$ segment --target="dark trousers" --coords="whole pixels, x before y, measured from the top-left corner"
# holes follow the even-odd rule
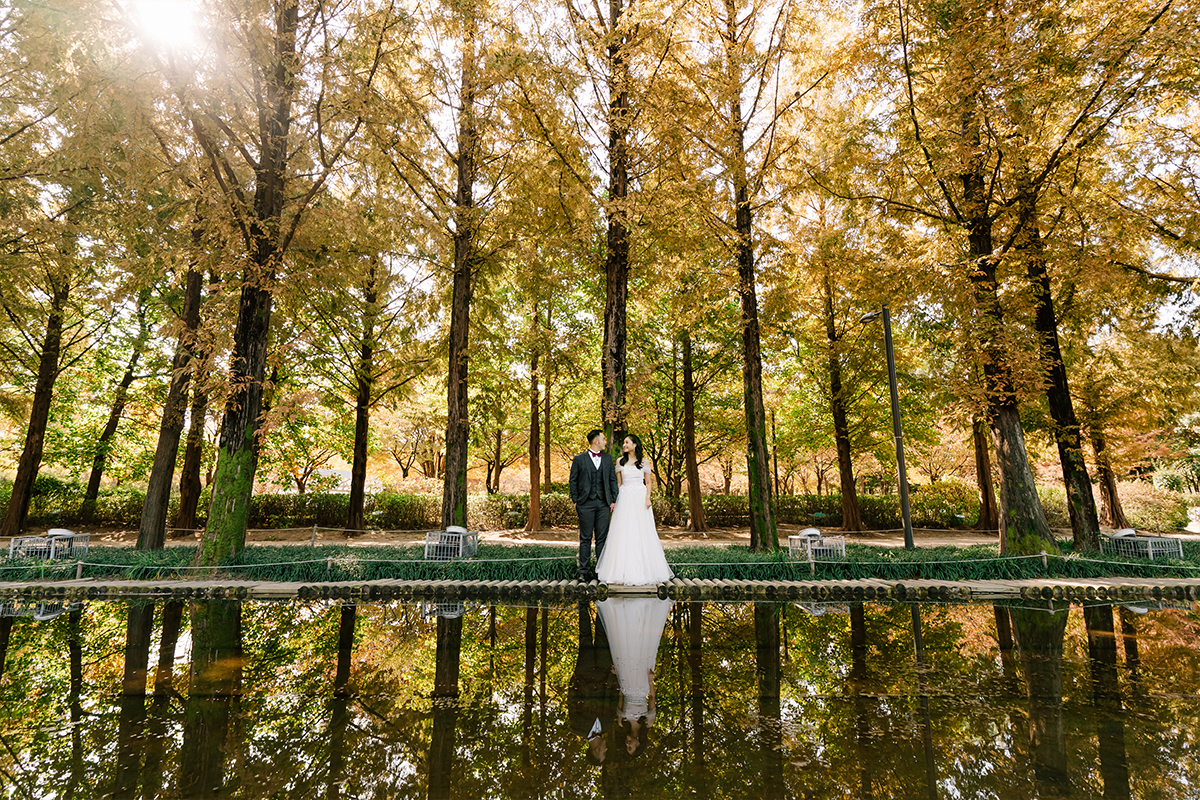
[[[579,555],[578,562],[580,574],[591,573],[591,543],[594,536],[596,549],[597,561],[602,553],[606,540],[611,514],[609,504],[600,499],[587,499],[577,504],[580,533]]]

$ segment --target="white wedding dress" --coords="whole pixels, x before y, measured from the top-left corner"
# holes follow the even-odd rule
[[[646,716],[648,724],[653,724],[655,713],[649,708],[650,674],[655,668],[658,648],[673,601],[654,598],[631,598],[617,597],[598,602],[597,609],[606,632],[620,688],[624,701],[620,717],[635,721]]]
[[[607,539],[596,569],[598,580],[603,583],[636,586],[657,585],[674,577],[668,565],[658,536],[652,508],[646,506],[647,488],[643,475],[651,470],[649,460],[644,458],[642,467],[638,468],[632,458],[625,465],[616,465],[622,480],[617,500],[611,518]]]

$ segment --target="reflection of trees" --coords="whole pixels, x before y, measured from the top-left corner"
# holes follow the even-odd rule
[[[328,773],[326,785],[326,799],[333,800],[340,797],[345,757],[347,728],[350,721],[349,703],[351,694],[349,687],[350,667],[353,651],[357,607],[352,604],[342,605],[339,619],[337,665],[335,674],[333,695],[330,705]]]
[[[4,676],[3,675],[7,658],[8,646],[12,629],[14,618],[10,616],[0,617],[0,676]]]
[[[1019,648],[1029,703],[1029,733],[1034,762],[1034,772],[1039,797],[1056,797],[1070,795],[1067,751],[1063,715],[1063,648],[1069,608],[1063,607],[1048,611],[1013,607],[1009,611],[1015,638]]]
[[[864,603],[854,603],[850,605],[851,651],[852,662],[848,686],[854,695],[856,755],[859,765],[859,793],[864,800],[871,800],[874,796],[872,769],[873,757],[870,733],[872,708],[867,696],[868,686],[867,659],[867,635]]]
[[[578,610],[574,605],[535,612],[531,638],[526,608],[501,607],[469,611],[461,620],[452,749],[444,747],[447,715],[429,708],[438,680],[438,624],[404,603],[362,604],[355,611],[356,640],[351,674],[349,610],[332,603],[244,604],[240,612],[244,641],[240,698],[231,700],[224,738],[215,730],[219,792],[266,796],[426,798],[438,753],[450,753],[449,793],[467,796],[584,798],[601,793],[600,768],[586,761],[586,748],[572,731],[565,698],[574,668],[579,634]],[[782,745],[781,778],[785,797],[831,796],[925,797],[927,786],[910,606],[867,604],[816,617],[792,607],[778,619],[780,652],[776,669],[770,620],[748,604],[678,604],[678,620],[659,649],[658,718],[644,751],[621,777],[631,796],[653,800],[756,797],[768,791],[769,742]],[[1077,794],[1123,796],[1121,740],[1130,790],[1135,796],[1189,797],[1200,771],[1196,762],[1200,665],[1194,614],[1156,611],[1138,618],[1143,692],[1117,698],[1112,676],[1122,648],[1111,639],[1094,641],[1090,672],[1082,626],[1070,627],[1060,669],[1066,712],[1063,727]],[[77,798],[111,790],[119,756],[121,664],[128,622],[121,604],[92,603],[72,621],[67,614],[51,622],[17,621],[0,690],[0,732],[17,756],[0,751],[0,778],[24,795],[39,795],[33,776]],[[1018,665],[1019,696],[1006,684],[989,607],[927,605],[920,608],[932,742],[936,744],[938,781],[965,797],[1031,797],[1045,795],[1024,724],[1031,707],[1023,662]],[[142,797],[198,794],[194,765],[203,761],[196,716],[202,685],[181,705],[164,688],[147,706]],[[528,768],[522,764],[527,684],[531,687]],[[778,677],[778,727],[769,727],[775,672]],[[1018,742],[1008,718],[1021,717]],[[443,636],[443,679],[450,649]],[[187,676],[176,681],[186,697]]]
[[[140,777],[143,733],[146,717],[145,701],[149,654],[155,607],[154,602],[134,602],[128,604],[126,634],[115,775],[112,796],[127,797],[135,793]]]
[[[459,677],[463,622],[462,617],[448,618],[438,616],[437,620],[436,671],[433,695],[432,737],[429,750],[428,799],[435,800],[451,797],[452,778],[455,766],[455,745],[459,703]]]
[[[1097,712],[1097,726],[1100,769],[1104,787],[1104,800],[1129,800],[1130,786],[1125,739],[1125,725],[1117,669],[1117,655],[1112,606],[1084,606],[1084,617],[1088,640],[1088,650],[1092,681],[1093,704]]]
[[[926,664],[920,606],[912,604],[911,609],[918,696],[921,714],[920,726],[925,765],[925,781],[928,798],[937,799],[936,769],[933,750],[931,713],[926,671]]]
[[[781,687],[781,671],[780,654],[781,648],[780,621],[781,605],[773,603],[758,603],[754,607],[756,652],[756,673],[758,689],[760,772],[763,782],[761,796],[765,798],[781,798],[785,796],[783,773],[783,735],[780,709]]]
[[[242,685],[243,660],[242,647],[242,607],[239,601],[210,600],[193,603],[191,609],[192,649],[189,696],[184,724],[180,774],[180,793],[182,797],[203,797],[218,793],[225,785],[225,763],[232,750],[231,724],[237,711]]]

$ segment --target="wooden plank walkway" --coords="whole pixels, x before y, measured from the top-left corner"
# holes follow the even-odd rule
[[[622,586],[570,580],[548,581],[424,581],[384,580],[316,583],[222,580],[160,581],[85,579],[50,582],[0,582],[0,601],[59,601],[128,599],[137,598],[224,599],[463,600],[534,600],[603,599],[607,597],[655,597],[685,600],[919,601],[1057,600],[1102,602],[1148,600],[1200,601],[1200,578],[1183,579],[1118,577],[1078,579],[1050,578],[1020,580],[962,581],[860,579],[843,581],[779,581],[675,579],[657,586]]]

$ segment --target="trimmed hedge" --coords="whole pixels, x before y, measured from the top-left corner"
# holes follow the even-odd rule
[[[348,494],[314,493],[301,494],[255,494],[251,500],[249,527],[261,529],[311,527],[342,528],[348,513]],[[945,480],[936,484],[916,486],[909,499],[915,528],[959,528],[974,525],[978,518],[978,499],[973,485]],[[432,530],[440,526],[441,499],[440,495],[382,492],[366,495],[364,512],[368,527],[378,530]],[[1189,496],[1168,492],[1142,482],[1121,485],[1122,501],[1132,524],[1141,529],[1176,530],[1186,527]],[[29,516],[30,525],[71,527],[83,524],[79,514],[85,487],[43,475],[37,481]],[[529,497],[523,494],[474,494],[468,498],[468,518],[473,528],[488,530],[521,528],[527,520]],[[842,526],[841,496],[837,494],[819,495],[786,495],[775,498],[777,521],[784,525]],[[138,527],[146,494],[135,487],[103,490],[97,500],[95,525]],[[748,497],[738,495],[706,495],[701,498],[710,528],[739,528],[749,526]],[[898,495],[864,495],[859,498],[861,518],[867,530],[898,529],[902,525]],[[541,494],[540,503],[542,527],[572,528],[577,524],[574,507],[565,491]],[[655,519],[663,526],[686,526],[688,518],[687,498],[653,497]],[[1070,527],[1062,488],[1042,486],[1038,488],[1050,525],[1057,528]],[[0,481],[0,511],[6,506],[12,484]],[[199,526],[204,526],[208,491],[201,497]],[[179,498],[172,497],[168,519],[175,517]]]
[[[442,562],[424,562],[422,545],[354,547],[342,544],[311,547],[254,545],[222,563],[221,574],[238,579],[309,582],[390,579],[564,580],[574,578],[576,550],[570,546],[536,544],[512,545],[482,543],[476,558]],[[1071,557],[1070,541],[1061,541],[1065,558],[1051,557],[1044,568],[1040,558],[1013,559],[998,556],[995,546],[898,548],[849,544],[845,561],[817,563],[816,579],[844,580],[862,578],[956,580],[1018,579],[1040,577],[1197,577],[1200,573],[1200,543],[1185,542],[1183,560],[1132,562],[1116,556],[1089,554],[1087,560]],[[773,580],[812,579],[808,562],[789,559],[787,551],[753,552],[742,545],[667,547],[666,556],[678,578]],[[197,548],[185,546],[156,551],[138,551],[132,548],[95,547],[86,561],[102,566],[86,566],[82,573],[88,578],[159,580],[190,577],[197,572],[188,568]],[[59,580],[75,578],[75,562],[43,564],[4,561],[0,566],[2,580]]]

